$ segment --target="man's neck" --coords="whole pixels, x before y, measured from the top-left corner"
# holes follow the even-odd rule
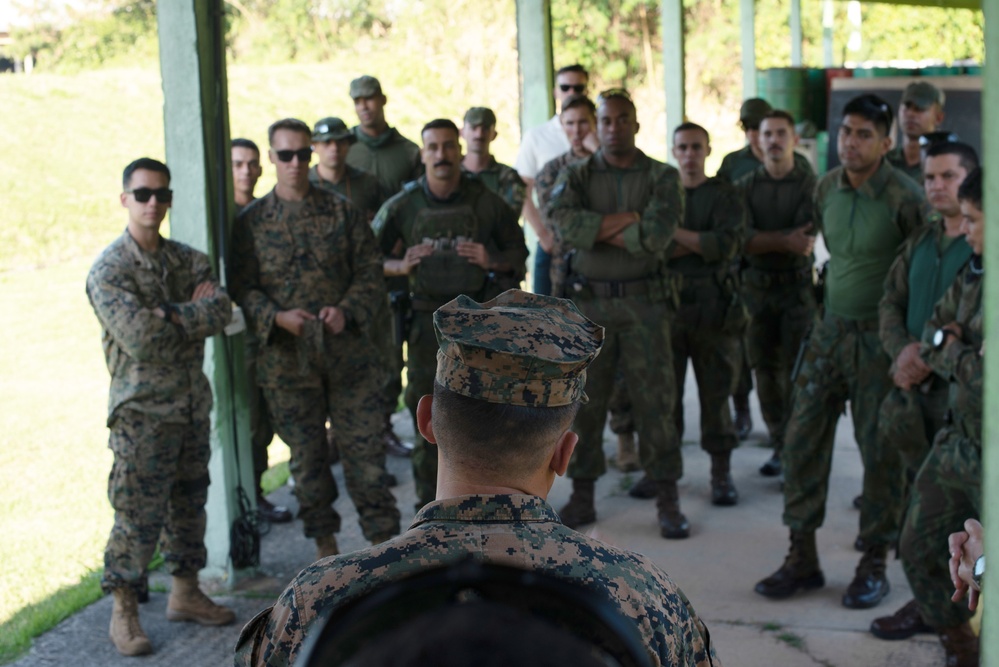
[[[244,207],[256,199],[251,192],[234,191],[234,196],[235,204],[240,207]]]
[[[429,190],[434,197],[441,200],[445,200],[452,196],[459,189],[461,180],[460,173],[448,180],[438,180],[429,175],[427,177],[427,185]]]
[[[749,146],[751,153],[758,161],[763,162],[765,157],[763,151],[761,147],[754,146],[751,144],[746,144]]]
[[[629,150],[628,152],[619,154],[612,154],[608,152],[604,151],[604,159],[610,166],[623,169],[631,167],[637,159],[639,155],[639,151],[637,147]]]
[[[793,170],[795,165],[792,152],[790,159],[778,162],[766,161],[764,163],[766,171],[770,177],[776,180],[782,179],[786,176]]]
[[[527,479],[497,479],[495,473],[480,474],[476,471],[468,471],[450,465],[447,469],[442,465],[438,474],[436,497],[442,499],[470,495],[502,495],[523,494],[537,496],[546,500],[554,479],[554,474],[550,471],[538,470]]]
[[[369,128],[363,125],[360,126],[360,130],[366,135],[373,138],[377,138],[389,130],[389,127],[386,122],[382,121],[381,125]]]
[[[961,230],[962,222],[962,216],[959,214],[952,216],[943,216],[944,226],[944,235],[951,238],[955,238],[963,235]]]
[[[690,173],[683,171],[680,172],[681,182],[685,189],[693,189],[698,187],[708,180],[706,173],[702,170],[697,173]]]
[[[585,158],[590,156],[593,153],[584,146],[580,146],[579,148],[571,147],[571,152],[574,157],[581,158]]]
[[[303,185],[284,185],[279,182],[275,187],[275,193],[279,199],[287,201],[301,201],[307,196],[310,186],[307,180]]]
[[[906,135],[902,148],[906,163],[910,166],[918,165],[921,161],[921,148],[918,136],[914,138],[907,136]]]
[[[865,183],[878,171],[881,166],[882,161],[880,158],[873,166],[861,172],[846,170],[845,171],[846,176],[852,188],[858,189]]]
[[[130,221],[127,228],[130,235],[140,248],[147,252],[153,253],[158,250],[160,238],[158,228],[154,229],[145,228],[134,224]]]
[[[347,164],[344,162],[338,166],[330,168],[320,163],[317,166],[317,171],[321,179],[332,184],[337,184],[342,181],[346,174],[347,168]]]
[[[463,157],[462,164],[466,170],[477,174],[488,168],[492,164],[493,159],[490,153],[474,153],[470,152]]]

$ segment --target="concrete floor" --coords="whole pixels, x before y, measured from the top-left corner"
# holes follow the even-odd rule
[[[710,630],[719,657],[728,666],[761,667],[781,664],[788,667],[898,666],[919,667],[944,664],[944,653],[934,635],[921,635],[905,641],[889,642],[876,639],[867,630],[873,618],[892,612],[911,598],[899,561],[890,562],[888,574],[893,590],[878,608],[860,611],[843,608],[839,599],[853,575],[859,554],[853,550],[859,515],[850,503],[861,487],[862,469],[849,417],[842,418],[837,434],[826,522],[819,534],[819,547],[827,587],[782,601],[771,601],[752,592],[755,582],[780,567],[788,547],[787,530],[781,525],[782,498],[775,480],[758,475],[757,467],[769,457],[765,429],[753,394],[755,433],[733,454],[733,475],[741,497],[738,506],[723,509],[709,504],[709,457],[698,447],[698,409],[693,374],[689,372],[685,395],[686,434],[684,440],[685,475],[680,485],[682,507],[692,526],[691,539],[667,542],[658,536],[654,501],[631,499],[625,491],[636,477],[612,470],[597,483],[598,521],[589,531],[601,540],[649,555],[681,586]],[[267,605],[297,571],[312,561],[314,546],[302,536],[300,523],[275,526],[263,539],[261,579],[243,582],[239,591],[217,598],[235,609],[239,620],[230,628],[214,628],[168,623],[164,617],[168,577],[156,576],[150,602],[140,607],[143,624],[156,652],[140,661],[119,657],[106,637],[111,601],[105,597],[37,639],[30,653],[14,665],[25,667],[72,664],[78,667],[125,665],[232,665],[231,651],[243,623]],[[341,466],[334,467],[342,493],[336,504],[344,519],[344,531],[337,536],[342,552],[368,546],[358,530],[354,508],[343,490]],[[412,518],[414,495],[408,460],[389,458],[389,467],[401,481],[395,490],[406,526]],[[567,501],[572,484],[560,478],[549,497],[556,509]],[[290,488],[284,487],[270,496],[274,502],[295,506]],[[396,415],[397,433],[413,433],[407,414]],[[614,440],[608,432],[605,448],[609,456],[614,450]]]

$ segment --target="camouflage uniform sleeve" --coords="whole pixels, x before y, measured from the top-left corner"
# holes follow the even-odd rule
[[[347,217],[346,223],[352,251],[349,255],[349,259],[352,263],[352,278],[350,286],[338,305],[348,313],[348,321],[352,320],[361,330],[368,330],[384,299],[383,258],[372,231],[360,210],[351,204],[344,207]]]
[[[160,304],[150,307],[146,306],[135,281],[129,273],[106,261],[92,267],[87,279],[86,291],[91,304],[100,321],[117,344],[130,357],[136,361],[166,363],[175,361],[183,349],[189,345],[183,330],[178,326],[154,314],[152,310]]]
[[[929,212],[928,204],[925,199],[912,197],[903,202],[899,207],[897,218],[897,223],[904,237],[908,238],[927,223]]]
[[[548,207],[545,213],[553,222],[565,244],[571,247],[583,250],[592,250],[604,215],[585,208],[585,196],[584,173],[586,169],[585,163],[564,168],[559,174],[551,191]]]
[[[640,221],[626,228],[623,233],[625,248],[634,255],[642,255],[648,253],[656,254],[665,252],[672,240],[675,232],[684,219],[685,196],[680,180],[678,171],[674,168],[664,165],[654,182],[652,196],[644,210],[640,212]]]
[[[736,160],[734,154],[727,154],[724,158],[716,174],[716,177],[724,181],[731,183],[732,181],[732,172],[734,168],[734,164]]]
[[[246,214],[237,217],[233,234],[232,266],[229,283],[232,287],[233,296],[245,313],[254,330],[257,340],[263,343],[269,342],[277,313],[281,310],[259,286],[259,259],[257,255],[253,235]]]
[[[296,591],[293,582],[285,590],[274,605],[260,613],[244,627],[236,644],[234,664],[238,667],[287,667],[292,664],[299,653],[305,638],[297,601]]]
[[[396,208],[396,199],[394,196],[381,206],[370,226],[375,236],[377,245],[386,257],[390,256],[398,240],[404,240],[397,223]]]
[[[815,209],[813,202],[816,187],[817,183],[817,179],[814,173],[809,173],[802,181],[799,193],[800,198],[799,203],[794,216],[794,227],[800,227],[814,222],[815,216]],[[817,224],[812,233],[817,233]]]
[[[708,263],[728,262],[741,252],[745,237],[745,212],[741,196],[738,191],[731,187],[721,188],[721,196],[716,209],[720,213],[713,218],[711,230],[700,232],[701,254],[704,261]]]
[[[526,191],[526,185],[516,171],[508,167],[503,169],[500,181],[500,190],[501,196],[506,203],[517,213],[518,217],[523,207]]]
[[[209,298],[172,304],[178,312],[182,328],[188,340],[201,339],[220,333],[229,322],[232,316],[231,301],[228,294],[219,284],[213,273],[208,257],[201,252],[193,251],[190,258],[192,273],[195,285],[208,281],[215,287],[215,294]]]
[[[493,229],[493,242],[502,262],[508,265],[514,275],[523,276],[526,272],[526,262],[529,252],[526,244],[523,230],[519,224],[519,212],[516,213],[505,204],[497,207],[498,223]]]
[[[930,367],[939,375],[947,380],[954,381],[973,393],[977,390],[977,396],[981,396],[983,365],[983,358],[980,352],[980,347],[968,343],[963,340],[955,340],[941,350],[934,349],[932,342],[933,335],[939,328],[957,321],[962,298],[967,298],[968,284],[967,275],[969,270],[967,265],[958,274],[954,282],[934,308],[934,314],[925,326],[923,334],[922,355]],[[970,328],[968,322],[958,322],[967,336]],[[976,406],[962,405],[965,410],[973,410]]]
[[[879,303],[879,335],[885,350],[893,362],[905,346],[916,340],[908,333],[907,316],[909,293],[908,277],[912,251],[914,246],[913,239],[908,239],[888,271],[884,284],[884,293]]]

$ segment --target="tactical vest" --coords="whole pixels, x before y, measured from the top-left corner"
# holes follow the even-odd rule
[[[941,255],[938,240],[935,233],[927,233],[918,245],[914,248],[910,261],[909,276],[909,295],[906,322],[907,331],[916,339],[922,338],[924,326],[933,314],[934,306],[949,288],[960,270],[972,255],[971,247],[961,238],[954,239]]]
[[[434,253],[422,258],[413,273],[412,291],[415,296],[431,299],[450,299],[460,294],[476,297],[484,290],[488,276],[487,271],[457,253],[456,247],[459,242],[477,240],[479,236],[479,223],[474,207],[479,197],[475,196],[470,202],[439,208],[427,206],[418,211],[413,227],[412,237],[414,243],[428,243],[434,245]]]

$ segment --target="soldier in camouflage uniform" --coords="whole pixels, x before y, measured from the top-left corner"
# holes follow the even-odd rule
[[[671,327],[671,334],[676,394],[674,412],[678,438],[683,434],[683,395],[688,359],[692,363],[698,386],[702,448],[711,455],[711,496],[713,505],[735,505],[739,498],[730,473],[730,454],[738,443],[728,404],[742,360],[740,340],[748,319],[736,277],[732,270],[734,258],[740,253],[745,233],[744,210],[741,197],[735,188],[723,180],[705,176],[704,163],[711,150],[709,134],[702,126],[690,122],[679,125],[674,132],[672,153],[678,163],[681,181],[686,192],[684,222],[675,232],[668,268],[683,277],[679,305]]]
[[[625,90],[611,90],[601,95],[596,120],[601,149],[586,159],[568,165],[560,172],[547,212],[556,223],[562,241],[575,251],[568,283],[573,299],[586,316],[608,328],[605,350],[592,367],[587,388],[590,399],[575,420],[574,427],[581,441],[570,467],[574,493],[560,514],[567,525],[574,527],[595,521],[594,483],[607,470],[603,450],[603,431],[615,375],[620,367],[630,391],[639,439],[639,457],[644,471],[657,485],[660,532],[665,538],[687,538],[690,528],[680,511],[677,486],[683,466],[673,415],[677,388],[674,383],[669,320],[677,290],[666,269],[666,251],[683,216],[683,198],[677,169],[650,159],[634,145],[638,125],[635,107]]]
[[[166,610],[169,619],[221,626],[235,619],[231,610],[213,604],[198,588],[197,574],[206,564],[204,508],[209,482],[211,388],[202,370],[205,338],[221,333],[231,317],[230,299],[215,278],[208,256],[184,244],[160,237],[159,230],[173,197],[167,165],[148,157],[130,163],[123,172],[122,206],[129,212],[126,231],[99,255],[87,276],[86,293],[102,328],[102,342],[111,379],[107,421],[114,460],[108,483],[108,496],[114,511],[114,522],[105,551],[101,588],[115,597],[109,634],[118,651],[125,655],[149,654],[153,649],[139,622],[136,596],[158,543],[174,583]]]
[[[847,103],[838,133],[838,151],[842,165],[826,174],[816,186],[814,226],[823,233],[829,252],[823,319],[816,320],[793,392],[793,405],[783,453],[785,508],[783,518],[791,533],[791,550],[780,570],[757,584],[756,592],[771,598],[785,598],[798,590],[824,586],[814,537],[824,518],[836,422],[849,400],[856,439],[865,468],[860,523],[866,550],[841,601],[848,608],[868,608],[877,605],[890,590],[884,567],[888,549],[897,538],[902,482],[901,459],[878,438],[877,413],[890,388],[889,361],[878,336],[878,303],[882,295],[884,280],[902,242],[925,221],[925,198],[909,177],[899,176],[883,158],[890,145],[891,108],[876,95],[861,95]]]
[[[945,97],[944,93],[928,81],[913,81],[905,89],[902,96],[898,116],[899,125],[903,135],[903,142],[887,153],[886,159],[894,167],[908,176],[921,185],[923,180],[922,163],[922,147],[919,139],[925,134],[936,132],[943,121]]]
[[[612,547],[567,528],[545,500],[556,475],[564,475],[577,437],[568,429],[583,395],[587,367],[599,351],[604,330],[584,317],[569,301],[511,290],[482,305],[463,295],[441,307],[432,317],[439,351],[433,394],[420,399],[417,424],[426,437],[438,444],[441,460],[438,500],[419,511],[410,530],[385,544],[319,562],[301,572],[276,602],[245,627],[236,648],[236,665],[277,667],[292,664],[308,637],[319,631],[327,615],[385,583],[423,570],[472,560],[533,571],[588,588],[604,597],[638,628],[654,665],[719,665],[707,631],[680,590],[665,573],[643,556]]]
[[[381,484],[385,469],[384,449],[379,437],[383,414],[379,398],[385,371],[377,347],[370,344],[383,298],[381,256],[363,214],[341,197],[310,185],[308,179],[311,133],[307,125],[295,119],[283,119],[269,128],[270,158],[277,171],[277,187],[243,211],[235,224],[231,282],[234,293],[260,343],[257,372],[274,429],[291,450],[290,468],[306,536],[316,540],[319,556],[337,552],[334,533],[340,530],[340,517],[332,506],[338,491],[327,461],[325,423],[328,415],[336,429],[348,492],[356,505],[364,537],[376,543],[399,533],[399,514],[393,495]]]
[[[388,201],[376,215],[374,229],[383,252],[389,257],[392,250],[401,246],[405,252],[401,259],[385,259],[384,275],[408,277],[412,314],[407,340],[408,381],[405,391],[405,400],[415,422],[417,405],[421,397],[432,392],[437,353],[432,324],[432,312],[461,293],[481,300],[496,294],[496,275],[507,278],[523,273],[528,252],[516,213],[480,181],[467,178],[460,170],[461,152],[458,129],[451,120],[439,119],[427,123],[421,134],[424,143],[423,158],[427,173]],[[418,508],[432,501],[436,491],[437,453],[432,443],[417,435],[412,460]]]
[[[947,664],[961,667],[977,665],[979,657],[978,639],[967,622],[973,614],[965,605],[951,600],[953,588],[949,574],[948,558],[943,548],[949,534],[961,530],[966,518],[980,518],[982,511],[982,432],[984,335],[983,331],[984,249],[985,221],[982,209],[982,169],[975,169],[962,184],[958,195],[964,221],[963,230],[974,254],[934,310],[924,330],[920,355],[933,371],[949,382],[947,424],[937,435],[912,487],[912,495],[900,541],[900,555],[922,619],[938,632],[947,654]]]
[[[309,169],[309,182],[316,186],[341,195],[364,213],[367,220],[371,221],[382,204],[393,194],[372,174],[350,165],[348,161],[352,145],[358,141],[356,135],[349,130],[342,119],[334,117],[327,117],[317,122],[314,127],[312,137],[312,147],[318,158],[318,163]]]
[[[461,134],[468,150],[462,161],[462,170],[467,176],[480,179],[492,192],[497,194],[519,215],[523,207],[526,186],[517,172],[510,166],[497,162],[490,152],[491,143],[496,139],[496,116],[491,109],[484,107],[472,107],[466,111]]]
[[[785,111],[770,111],[761,122],[760,130],[765,162],[736,183],[744,194],[747,213],[747,231],[742,287],[752,317],[745,338],[750,364],[755,371],[762,414],[768,428],[774,454],[760,468],[761,475],[774,476],[781,473],[781,457],[791,397],[791,375],[798,351],[816,312],[813,277],[815,231],[812,223],[814,212],[813,196],[816,180],[811,170],[802,168],[794,158],[797,141],[793,117]]]

